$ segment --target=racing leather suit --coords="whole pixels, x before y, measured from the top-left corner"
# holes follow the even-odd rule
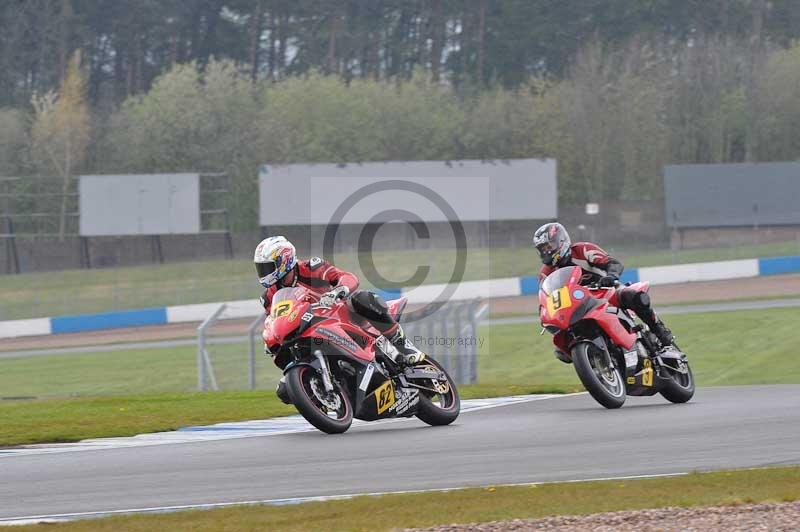
[[[602,277],[611,276],[619,278],[625,268],[621,262],[611,257],[601,248],[593,243],[583,242],[576,242],[570,248],[570,255],[561,259],[557,266],[543,265],[539,274],[540,282],[557,269],[569,266],[580,266],[584,272],[580,283],[585,285],[598,282]]]

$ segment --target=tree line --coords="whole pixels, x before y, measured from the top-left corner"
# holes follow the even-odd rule
[[[107,16],[94,22],[129,32],[149,20],[147,46],[156,46],[171,60],[156,64],[159,55],[148,47],[141,66],[117,80],[113,65],[120,61],[126,71],[128,52],[108,51],[108,61],[97,67],[97,50],[72,29],[64,42],[49,34],[53,51],[66,41],[83,47],[65,47],[61,74],[62,53],[44,54],[39,59],[52,62],[51,85],[28,72],[29,87],[11,82],[26,98],[0,90],[7,105],[0,108],[0,175],[44,175],[62,178],[65,191],[74,188],[71,177],[80,173],[223,171],[233,178],[229,202],[236,228],[250,228],[257,222],[256,175],[259,164],[271,163],[555,157],[559,164],[559,199],[566,204],[613,199],[659,199],[663,164],[790,160],[800,157],[800,47],[791,45],[795,22],[787,3],[751,1],[611,1],[337,2],[206,2],[106,2]],[[356,40],[357,14],[377,7],[386,24],[400,24],[403,10],[412,10],[402,32],[405,45],[391,42],[392,30],[363,22],[362,31],[378,28],[381,40],[365,54],[378,53],[377,63],[349,59]],[[434,46],[427,21],[440,7],[447,22],[437,68],[427,56]],[[84,14],[96,1],[38,2],[51,8],[56,21],[63,8],[90,27]],[[289,10],[285,42],[269,37],[282,9]],[[182,38],[178,27],[190,11],[204,21]],[[115,19],[127,6],[138,13],[131,28]],[[347,8],[335,28],[326,17],[332,7]],[[505,55],[496,47],[524,37],[526,42]],[[108,35],[96,41],[110,47],[123,46],[121,37]],[[272,64],[282,45],[285,62]],[[264,25],[252,30],[254,12]],[[206,19],[218,8],[219,20]],[[460,67],[452,62],[467,53]],[[156,32],[163,25],[174,32]]]
[[[133,95],[148,91],[154,79],[179,64],[196,63],[202,68],[212,59],[232,61],[253,79],[279,79],[315,71],[341,76],[344,80],[408,78],[421,69],[435,81],[443,79],[456,86],[519,87],[532,75],[564,76],[579,49],[590,39],[619,44],[640,33],[660,34],[672,41],[689,42],[698,35],[769,42],[784,47],[800,35],[800,13],[794,0],[290,0],[10,0],[0,3],[0,105],[27,105],[31,93],[56,89],[65,76],[70,55],[79,48],[83,53],[90,105],[110,107]]]

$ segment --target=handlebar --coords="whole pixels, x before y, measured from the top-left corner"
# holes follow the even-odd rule
[[[332,308],[337,303],[346,301],[351,296],[346,296],[337,298],[332,305],[325,305],[320,301],[321,297],[315,297],[316,302],[315,302],[310,305],[310,309],[314,310],[315,309],[328,309]]]
[[[615,289],[624,285],[619,281],[617,279],[612,287],[608,287],[600,286],[599,283],[592,283],[588,285],[586,285],[586,288],[593,290],[610,290]]]

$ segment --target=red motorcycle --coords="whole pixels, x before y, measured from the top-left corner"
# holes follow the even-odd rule
[[[686,356],[674,344],[663,350],[656,337],[644,325],[636,323],[632,315],[626,310],[619,308],[617,300],[619,286],[612,288],[602,288],[596,285],[581,286],[582,269],[578,266],[557,269],[542,282],[539,292],[539,313],[542,326],[554,336],[553,340],[556,347],[563,355],[565,361],[571,361],[583,385],[596,401],[607,408],[618,408],[622,406],[627,395],[646,396],[658,393],[673,403],[684,403],[692,398],[695,388],[693,375]],[[640,282],[623,287],[627,290],[649,291],[649,282]]]
[[[350,311],[343,299],[329,306],[321,304],[318,295],[302,287],[280,289],[273,297],[271,311],[265,322],[264,341],[280,366],[284,367],[288,396],[302,416],[319,430],[328,433],[344,433],[355,418],[368,421],[385,418],[414,416],[431,425],[448,425],[458,417],[460,410],[460,398],[454,382],[438,362],[428,355],[412,366],[400,366],[394,362],[398,350],[390,342],[367,322]],[[407,302],[405,298],[388,302],[390,315],[399,321]]]

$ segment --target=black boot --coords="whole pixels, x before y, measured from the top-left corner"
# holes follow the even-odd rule
[[[656,336],[663,347],[667,347],[673,344],[674,340],[674,337],[671,331],[660,319],[656,318],[652,325],[648,324],[650,329]]]
[[[401,326],[398,325],[397,330],[389,339],[399,353],[397,357],[395,357],[395,362],[402,366],[407,365],[413,365],[424,359],[425,355],[423,352],[416,348],[412,342],[406,338],[405,334]]]

